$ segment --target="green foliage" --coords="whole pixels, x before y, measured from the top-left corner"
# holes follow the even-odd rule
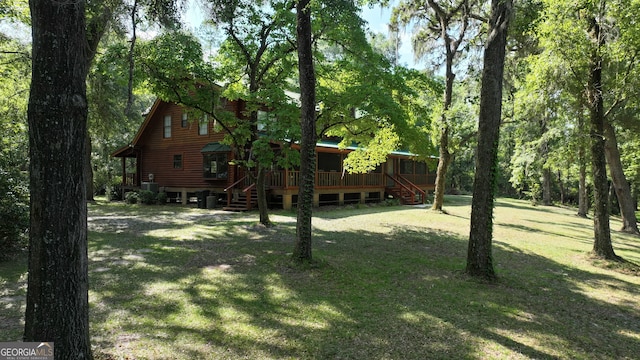
[[[125,195],[125,199],[126,203],[130,204],[134,204],[138,203],[139,197],[139,196],[138,192],[134,191],[130,191],[132,192],[127,192]]]
[[[168,196],[166,192],[160,192],[156,194],[156,198],[157,204],[162,205],[167,203]]]
[[[358,43],[355,38],[352,43],[358,50],[334,48],[332,58],[320,64],[317,69],[318,79],[317,91],[319,102],[318,125],[318,133],[342,138],[341,147],[347,147],[356,144],[361,148],[349,154],[345,163],[350,172],[367,172],[386,160],[386,156],[392,151],[402,148],[426,157],[434,154],[434,148],[428,137],[431,122],[429,116],[435,97],[441,92],[441,85],[425,74],[414,70],[392,66],[384,56],[378,53],[367,43]]]
[[[640,44],[637,40],[640,28],[631,11],[639,6],[637,2],[625,0],[564,2],[547,0],[539,2],[533,1],[518,5],[520,20],[515,21],[515,34],[518,40],[516,45],[529,52],[529,56],[517,63],[518,74],[513,79],[514,94],[513,119],[517,124],[507,136],[512,139],[510,170],[512,184],[518,189],[532,192],[539,187],[542,169],[549,169],[563,181],[566,193],[577,192],[576,185],[579,168],[578,154],[580,148],[586,148],[589,140],[588,131],[582,124],[588,116],[587,85],[592,66],[591,61],[595,53],[603,59],[603,96],[607,120],[624,128],[638,122],[636,114],[638,93],[638,55]],[[603,41],[599,47],[590,38],[589,33],[593,28],[594,18],[602,25]],[[629,166],[635,161],[630,159],[622,163]],[[540,150],[546,146],[546,155]],[[525,19],[533,19],[528,25]],[[520,57],[527,53],[520,51]]]
[[[142,190],[138,192],[138,199],[140,203],[147,205],[151,205],[156,203],[156,193],[152,191],[148,190]]]
[[[380,164],[384,163],[389,153],[397,149],[399,142],[399,136],[393,131],[393,127],[389,126],[380,129],[373,134],[373,138],[367,143],[360,143],[360,147],[348,155],[344,161],[344,168],[350,173],[365,173],[374,170]],[[340,144],[344,147],[351,145],[343,142]]]
[[[25,249],[27,242],[27,232],[29,225],[29,199],[27,169],[28,165],[27,106],[29,93],[30,71],[30,49],[28,45],[0,34],[0,260],[10,257],[18,250]],[[17,16],[13,11],[18,11],[18,1],[12,1],[0,7],[0,18],[4,15],[2,11],[12,11],[7,15],[13,17]],[[12,8],[2,8],[6,5]]]
[[[122,145],[131,141],[140,125],[144,111],[152,104],[153,99],[147,89],[143,78],[139,72],[135,72],[132,84],[132,103],[127,113],[127,104],[129,100],[129,44],[116,34],[110,34],[103,42],[89,72],[87,80],[87,96],[89,101],[88,130],[92,145],[91,163],[93,170],[93,187],[95,195],[110,191],[109,197],[115,199],[120,197],[117,190],[118,183],[115,178],[121,166],[120,159],[112,158],[111,153]]]
[[[30,16],[29,5],[27,0],[3,0],[0,4],[0,19],[6,18],[14,20],[27,25],[30,21]]]
[[[7,163],[6,159],[0,158],[0,191],[0,260],[4,260],[12,255],[17,251],[25,248],[27,244],[27,232],[29,225],[29,212],[28,181],[25,173],[15,171],[15,165],[8,167],[9,171],[4,169]]]

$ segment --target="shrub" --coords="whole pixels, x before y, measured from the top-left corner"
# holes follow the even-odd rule
[[[29,211],[28,189],[27,180],[25,174],[15,171],[11,172],[0,168],[0,260],[9,258],[18,251],[26,248],[28,243]]]
[[[118,200],[122,200],[121,195],[121,178],[119,177],[116,177],[112,178],[110,183],[106,186],[106,192],[107,200],[110,201]]]
[[[138,201],[139,197],[137,192],[127,192],[125,195],[125,199],[126,203],[131,204],[136,204]]]
[[[168,197],[167,193],[165,192],[159,192],[156,196],[157,203],[161,205],[164,204],[166,204]]]
[[[141,190],[138,195],[138,198],[141,204],[151,205],[156,203],[156,194],[153,192],[149,190]]]
[[[384,206],[396,206],[400,205],[400,203],[399,199],[395,198],[390,198],[392,199],[385,199],[383,203]]]

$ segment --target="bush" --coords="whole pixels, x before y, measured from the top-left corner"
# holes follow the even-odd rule
[[[167,193],[165,192],[159,192],[156,196],[157,203],[161,205],[164,204],[166,204],[168,197]]]
[[[122,200],[121,195],[121,189],[120,185],[116,185],[108,187],[107,186],[106,192],[107,200],[110,201],[115,201]]]
[[[153,192],[149,190],[141,190],[138,195],[138,198],[141,204],[151,205],[156,203],[156,194]]]
[[[384,206],[396,206],[400,205],[400,200],[396,198],[391,198],[393,199],[385,199],[383,203]]]
[[[136,192],[127,192],[125,195],[125,199],[126,203],[131,204],[136,204],[138,201],[138,193]]]
[[[29,211],[28,188],[26,175],[17,171],[11,172],[0,168],[0,260],[9,258],[20,250],[24,249],[28,246]]]
[[[107,200],[111,201],[118,200],[122,200],[121,195],[121,183],[122,185],[121,177],[115,177],[111,179],[111,181],[106,187],[105,191],[106,191]]]

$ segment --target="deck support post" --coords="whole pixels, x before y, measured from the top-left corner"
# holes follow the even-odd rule
[[[186,205],[187,204],[189,199],[188,198],[188,194],[186,189],[182,189],[181,192],[181,203],[182,205]]]
[[[283,209],[286,210],[291,210],[292,208],[292,194],[284,194],[283,197]]]

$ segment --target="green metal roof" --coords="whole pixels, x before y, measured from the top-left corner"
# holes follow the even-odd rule
[[[317,146],[322,147],[330,148],[339,149],[339,142],[335,141],[332,141],[322,140],[317,142]],[[392,151],[391,154],[396,155],[406,156],[410,157],[414,157],[418,156],[418,155],[408,151],[402,150],[395,150],[397,151]],[[345,148],[345,149],[350,150],[354,150],[358,149],[357,143],[353,143],[352,145]],[[435,156],[430,156],[430,158],[438,158]]]
[[[201,151],[202,153],[211,152],[226,152],[231,151],[231,150],[230,146],[223,144],[219,142],[211,142],[213,143],[209,143],[202,148]]]

